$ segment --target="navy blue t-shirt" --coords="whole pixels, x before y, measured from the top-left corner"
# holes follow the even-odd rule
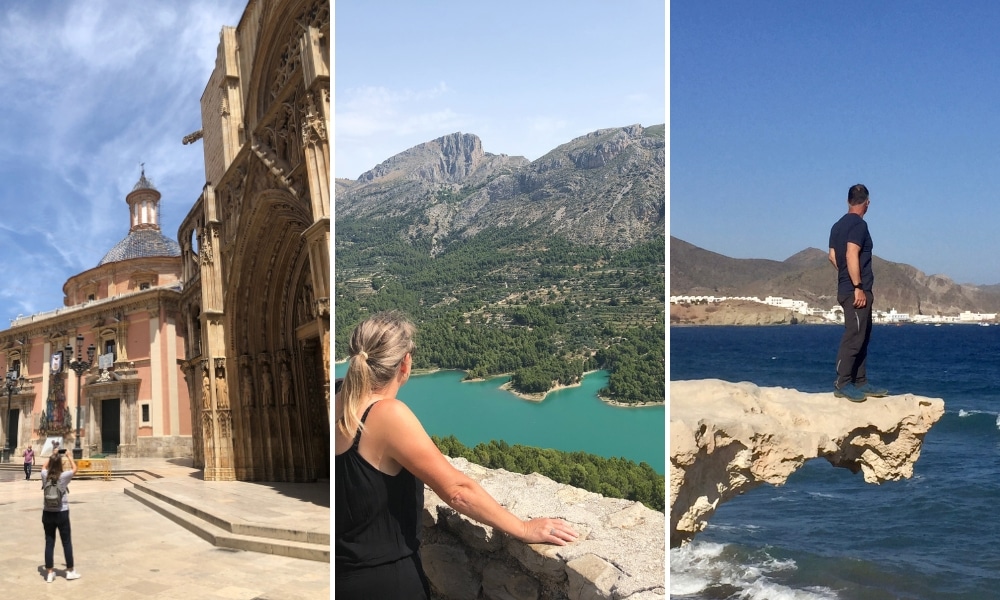
[[[838,296],[852,295],[854,287],[849,274],[846,261],[846,250],[848,242],[853,242],[861,248],[859,259],[860,263],[862,290],[871,292],[874,279],[871,266],[873,245],[867,224],[861,216],[853,213],[848,213],[835,223],[831,230],[830,236],[829,247],[834,249],[838,268]]]

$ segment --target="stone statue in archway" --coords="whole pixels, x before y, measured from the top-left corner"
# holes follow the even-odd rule
[[[283,406],[288,406],[294,403],[292,392],[292,383],[289,365],[287,359],[280,362],[281,368],[280,374],[281,396],[281,401]]]
[[[202,394],[203,410],[211,410],[210,381],[208,368],[207,367],[203,369],[202,386]]]
[[[249,364],[244,364],[243,367],[244,374],[240,384],[242,397],[243,408],[250,408],[254,406],[252,372]]]
[[[261,365],[262,373],[262,402],[264,406],[273,406],[273,380],[268,363],[264,363]]]

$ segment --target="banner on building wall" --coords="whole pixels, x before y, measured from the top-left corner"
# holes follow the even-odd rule
[[[61,371],[62,363],[62,351],[51,354],[50,368],[52,373],[57,373]]]
[[[105,370],[113,367],[114,359],[114,353],[107,353],[99,356],[98,363],[99,369]]]

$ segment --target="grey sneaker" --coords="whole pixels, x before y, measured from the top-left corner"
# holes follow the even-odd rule
[[[884,397],[888,395],[888,390],[881,388],[874,387],[869,383],[867,383],[862,386],[856,388],[867,397]]]
[[[863,392],[853,384],[848,384],[841,388],[835,388],[834,393],[834,397],[845,398],[853,402],[864,402],[866,398],[865,392]]]

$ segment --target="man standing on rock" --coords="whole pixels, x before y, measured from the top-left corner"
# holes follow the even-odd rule
[[[848,196],[848,211],[831,229],[829,244],[829,259],[838,270],[838,302],[844,311],[845,331],[841,341],[837,357],[837,374],[834,395],[856,402],[862,402],[868,397],[881,397],[887,394],[886,390],[875,388],[868,383],[866,369],[867,352],[872,328],[873,274],[871,265],[873,242],[864,218],[870,203],[868,190],[863,184],[856,184],[850,188]]]

